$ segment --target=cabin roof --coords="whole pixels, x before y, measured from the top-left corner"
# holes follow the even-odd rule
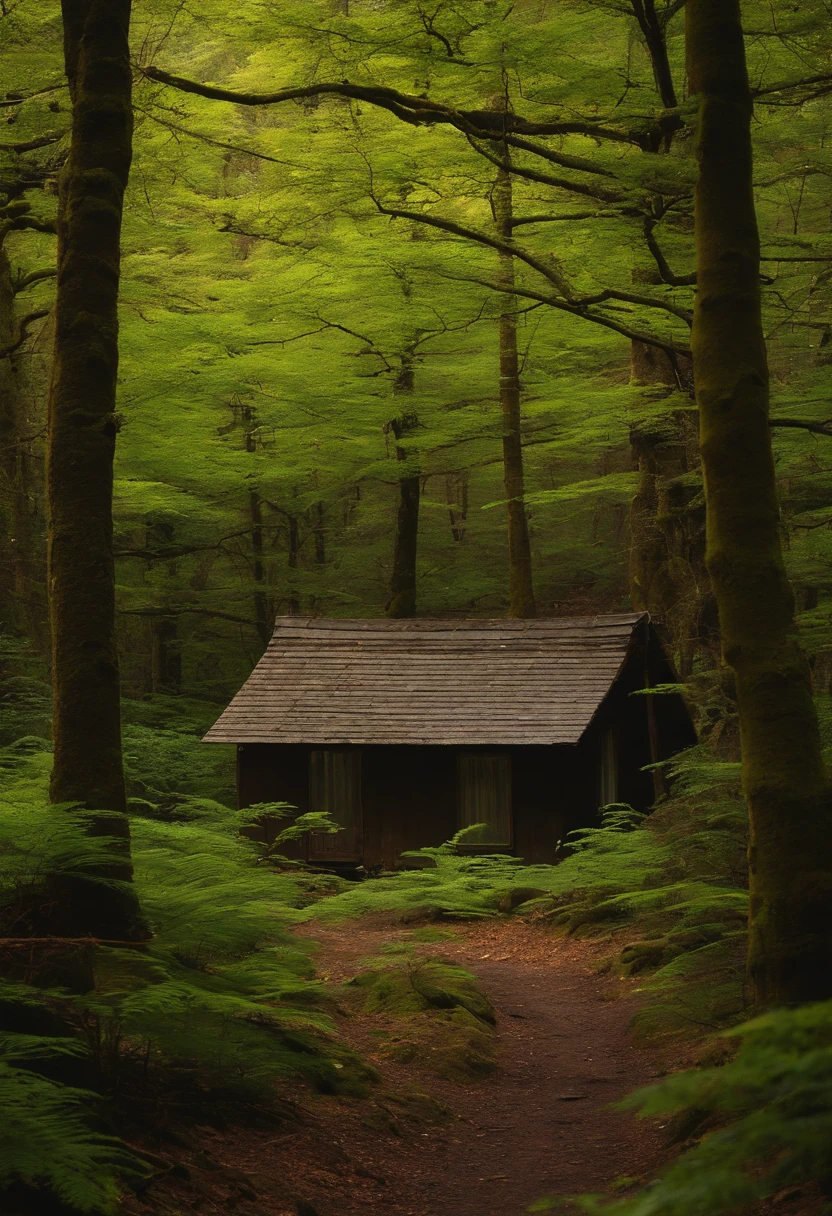
[[[577,744],[622,669],[638,625],[649,620],[646,613],[591,617],[524,620],[359,619],[278,618],[267,650],[244,685],[204,739],[221,743],[397,744]]]

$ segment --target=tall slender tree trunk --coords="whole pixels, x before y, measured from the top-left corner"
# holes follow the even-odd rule
[[[6,623],[15,628],[23,627],[23,607],[25,602],[23,540],[18,527],[20,487],[20,471],[19,464],[21,399],[19,370],[12,352],[4,357],[0,356],[0,513],[3,525],[0,541],[0,611]],[[14,293],[11,266],[5,249],[0,244],[0,351],[12,346],[14,339]]]
[[[129,45],[130,0],[62,0],[66,68],[72,104],[71,150],[60,180],[54,350],[48,409],[47,494],[49,522],[48,569],[53,665],[55,753],[50,795],[55,802],[79,802],[98,812],[91,830],[119,839],[123,861],[109,868],[108,877],[132,878],[120,731],[119,672],[115,632],[115,588],[112,525],[112,481],[117,422],[114,414],[118,360],[118,300],[122,206],[131,161],[132,119]],[[134,895],[80,879],[67,884],[65,930],[125,938],[145,936]]]
[[[525,502],[524,475],[521,428],[521,388],[517,336],[516,298],[510,294],[515,284],[514,258],[509,254],[500,253],[498,281],[506,291],[498,324],[499,328],[500,402],[502,412],[504,483],[507,506],[509,565],[509,617],[528,618],[536,616],[529,531]],[[498,169],[493,194],[493,210],[497,229],[504,242],[512,239],[513,204],[511,175],[508,170]],[[504,145],[502,150],[505,161],[509,159],[508,147]]]
[[[386,615],[391,618],[415,617],[417,604],[417,574],[418,534],[421,492],[421,473],[417,470],[400,476],[393,560]],[[418,420],[414,414],[404,414],[389,424],[396,441],[396,457],[398,464],[408,461],[408,451],[399,441],[418,426]],[[401,387],[401,376],[397,391],[412,391],[413,383],[411,375]]]
[[[123,196],[130,168],[132,137],[131,80],[128,41],[131,0],[63,0],[66,67],[73,109],[71,150],[60,183],[57,293],[47,461],[49,524],[48,558],[55,703],[54,718],[55,756],[51,790],[53,801],[80,801],[95,809],[126,810],[120,729],[118,656],[116,652],[112,526],[112,471],[117,425],[114,411],[118,360],[117,309]],[[126,820],[112,828],[127,834]]]
[[[46,652],[45,559],[40,511],[42,504],[42,479],[35,470],[35,434],[41,430],[42,419],[35,417],[32,405],[34,399],[28,372],[32,355],[12,349],[19,337],[15,284],[12,267],[5,249],[0,240],[0,351],[8,351],[5,357],[0,355],[0,534],[0,613],[4,622],[16,631],[23,632],[40,653]]]
[[[736,673],[743,760],[743,777],[750,815],[750,881],[751,893],[749,970],[758,1003],[791,1003],[832,997],[832,794],[823,762],[808,665],[796,639],[793,595],[784,569],[769,426],[769,379],[761,316],[758,237],[752,184],[751,97],[747,74],[739,0],[688,0],[686,9],[688,70],[691,89],[699,99],[698,136],[699,179],[696,192],[697,293],[693,332],[693,350],[707,506],[707,560],[719,608],[724,658]]]
[[[386,614],[390,618],[415,617],[417,604],[417,570],[419,518],[421,499],[421,472],[418,467],[400,476],[393,560]],[[419,420],[415,413],[404,412],[388,424],[396,441],[395,454],[398,463],[405,463],[412,454],[399,442],[409,434],[419,428]],[[414,351],[406,349],[400,356],[401,367],[392,391],[397,394],[412,394],[415,386]]]
[[[254,584],[254,598],[255,618],[259,637],[264,646],[268,646],[273,630],[274,622],[270,607],[265,577],[263,522],[261,496],[255,488],[250,488],[249,493],[249,505],[251,524],[252,564],[252,572]]]

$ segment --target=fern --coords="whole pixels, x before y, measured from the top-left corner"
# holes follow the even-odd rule
[[[120,1145],[117,1139],[98,1133],[90,1129],[90,1107],[98,1098],[94,1093],[55,1082],[33,1072],[12,1065],[0,1057],[0,1189],[16,1181],[38,1188],[45,1188],[82,1213],[111,1213],[116,1211],[119,1195],[119,1179],[126,1174],[140,1174],[138,1163]],[[5,1056],[6,1042],[0,1050]]]

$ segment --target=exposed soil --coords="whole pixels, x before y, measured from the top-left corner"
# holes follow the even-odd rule
[[[415,946],[421,952],[462,965],[477,975],[497,1011],[496,1070],[477,1083],[459,1084],[433,1075],[418,1059],[399,1064],[380,1048],[394,1020],[384,1015],[354,1013],[339,1018],[341,1036],[378,1068],[382,1080],[368,1100],[321,1097],[299,1088],[292,1096],[304,1119],[267,1132],[241,1128],[203,1129],[199,1134],[201,1155],[179,1153],[190,1162],[191,1179],[181,1181],[175,1207],[154,1187],[135,1211],[239,1212],[245,1216],[466,1216],[517,1216],[544,1195],[567,1196],[643,1180],[662,1159],[661,1129],[609,1108],[619,1097],[659,1075],[656,1053],[634,1045],[628,1028],[638,998],[597,973],[594,951],[589,944],[565,940],[517,919],[455,925],[453,939]],[[352,977],[386,944],[411,940],[413,930],[365,920],[333,928],[312,924],[297,932],[318,942],[316,957],[320,973],[335,985]]]

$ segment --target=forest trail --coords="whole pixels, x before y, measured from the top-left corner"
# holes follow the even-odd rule
[[[368,1102],[323,1098],[314,1102],[314,1125],[273,1142],[269,1161],[258,1154],[257,1172],[292,1179],[293,1189],[312,1206],[295,1210],[326,1216],[519,1216],[539,1197],[597,1191],[619,1178],[644,1179],[662,1155],[659,1129],[610,1109],[610,1103],[658,1075],[654,1054],[633,1044],[628,1025],[637,1005],[629,994],[614,1000],[609,980],[593,972],[594,950],[586,944],[554,937],[547,932],[518,920],[457,925],[453,937],[439,943],[413,945],[419,952],[463,966],[478,976],[497,1011],[497,1067],[492,1075],[473,1084],[459,1084],[430,1075],[417,1061],[406,1066],[378,1056],[380,1015],[355,1015],[340,1022],[343,1038],[377,1066],[382,1077],[379,1093],[420,1091],[443,1103],[455,1116],[450,1123],[400,1124],[393,1135],[368,1113]],[[311,923],[298,932],[315,940],[318,972],[333,985],[355,976],[382,947],[412,941],[412,931],[364,921],[332,927]],[[245,1169],[255,1168],[255,1160],[234,1162]]]

